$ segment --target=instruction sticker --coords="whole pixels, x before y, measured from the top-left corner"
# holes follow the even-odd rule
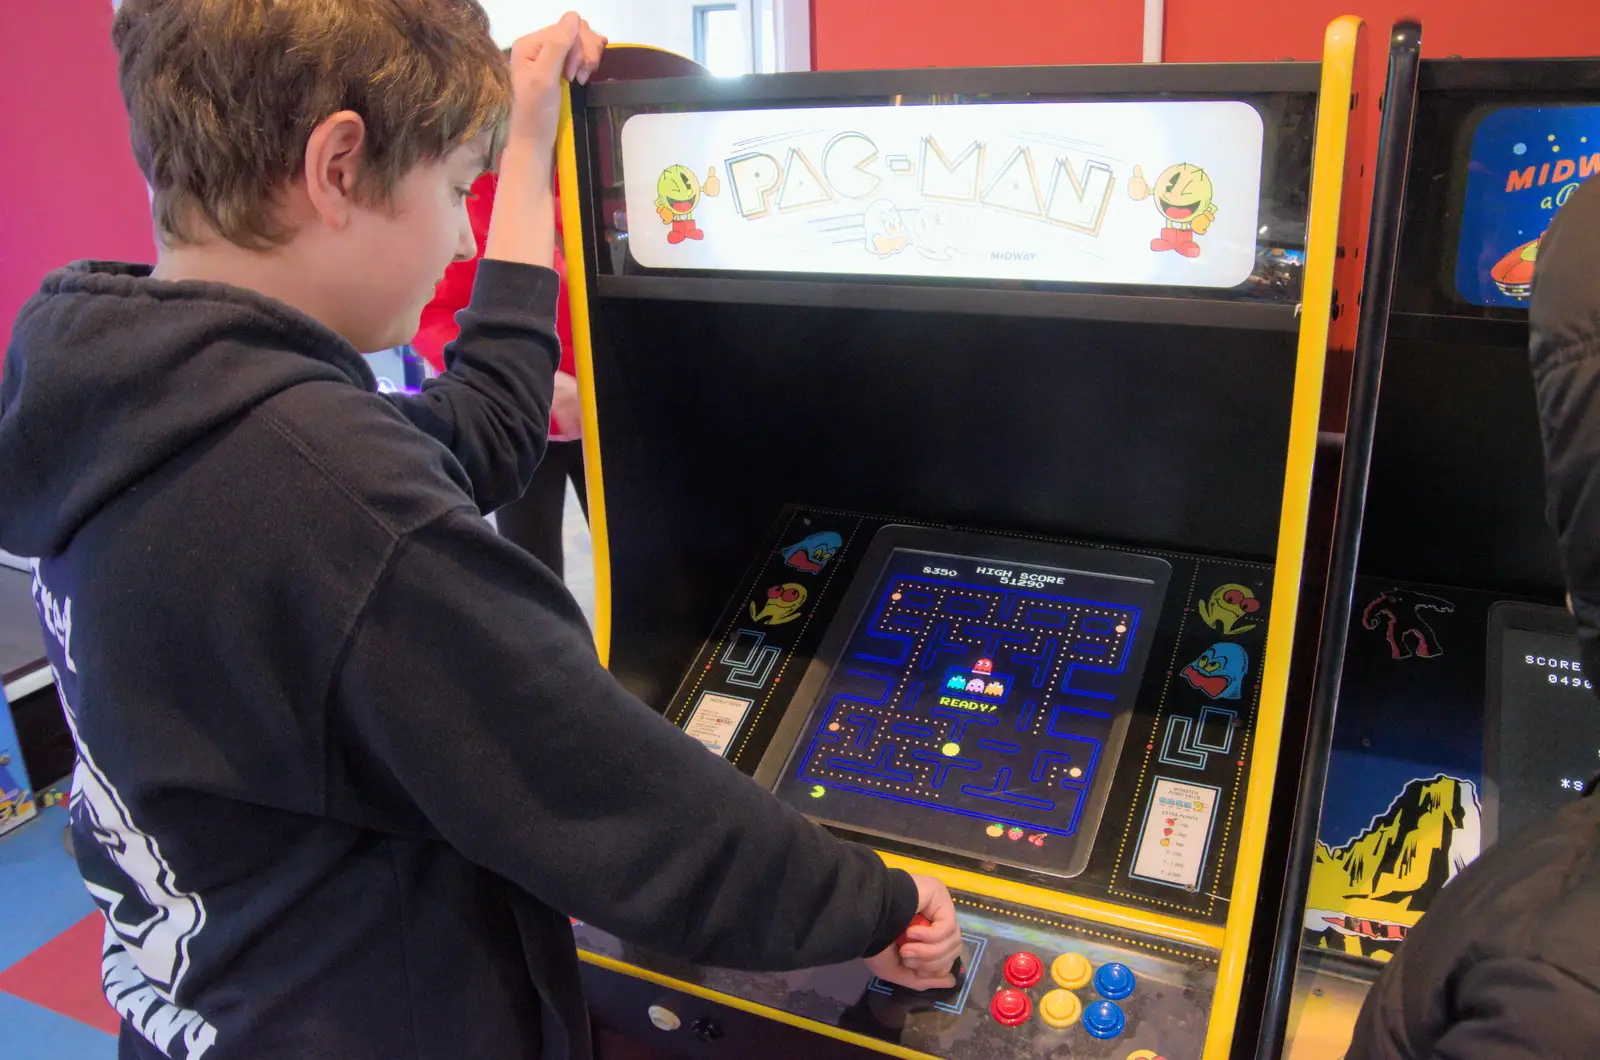
[[[700,697],[685,727],[686,733],[698,740],[714,753],[725,756],[732,739],[752,704],[752,700],[705,691]]]
[[[1197,890],[1207,854],[1220,788],[1157,777],[1147,812],[1131,876],[1192,891]]]

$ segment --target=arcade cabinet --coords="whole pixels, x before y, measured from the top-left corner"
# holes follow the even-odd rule
[[[873,980],[860,962],[784,975],[690,967],[607,935],[599,925],[575,924],[601,1055],[728,1056],[1224,1058],[1255,1034],[1240,1006],[1265,839],[1276,779],[1301,578],[1359,20],[1331,25],[1322,63],[949,70],[604,80],[571,90],[559,151],[596,564],[596,646],[618,679],[717,754],[814,820],[877,849],[888,863],[942,877],[955,895],[968,947],[956,989],[917,995]]]
[[[1307,755],[1301,801],[1310,808],[1305,856],[1290,877],[1296,898],[1279,965],[1294,984],[1287,1011],[1264,1016],[1263,1055],[1276,1056],[1279,1043],[1293,1060],[1339,1060],[1369,986],[1444,885],[1494,840],[1575,797],[1600,767],[1600,716],[1576,649],[1553,532],[1545,522],[1542,454],[1528,354],[1527,304],[1540,236],[1574,188],[1600,169],[1600,62],[1589,60],[1481,61],[1421,61],[1413,87],[1390,77],[1389,106],[1415,93],[1414,128],[1399,143],[1404,192],[1393,204],[1396,253],[1392,298],[1367,299],[1386,329],[1371,437],[1370,479],[1343,648],[1330,755]],[[1373,255],[1380,253],[1380,217],[1374,216]]]

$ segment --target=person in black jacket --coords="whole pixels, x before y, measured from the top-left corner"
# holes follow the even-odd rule
[[[1587,1060],[1600,1055],[1600,804],[1591,782],[1584,798],[1494,844],[1443,889],[1379,978],[1362,1008],[1348,1060]],[[1540,244],[1531,309],[1531,359],[1545,453],[1549,519],[1556,530],[1585,670],[1600,673],[1600,237],[1600,179],[1582,186],[1559,212]]]
[[[675,957],[734,967],[777,970],[869,956],[875,973],[911,987],[946,986],[961,942],[948,893],[816,828],[621,689],[599,665],[581,612],[555,576],[492,531],[482,515],[522,493],[545,445],[556,359],[551,163],[562,76],[588,78],[604,44],[575,15],[518,43],[507,67],[475,0],[124,0],[113,28],[136,157],[150,185],[161,252],[155,268],[87,262],[51,275],[18,316],[0,380],[0,547],[35,559],[33,593],[78,754],[70,811],[78,865],[106,920],[103,989],[122,1018],[121,1057],[226,1060],[588,1057],[591,1047],[568,914]],[[416,396],[380,395],[361,355],[408,340],[446,264],[475,252],[464,196],[504,135],[503,178],[483,263],[445,374]]]

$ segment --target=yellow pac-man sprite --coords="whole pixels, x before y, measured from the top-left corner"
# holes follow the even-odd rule
[[[657,182],[658,197],[655,206],[663,224],[670,225],[671,229],[667,236],[669,244],[677,245],[687,239],[702,240],[705,233],[694,223],[693,212],[703,195],[714,198],[719,192],[721,185],[714,166],[710,168],[703,184],[697,177],[694,171],[680,164],[674,164],[663,171]]]
[[[1130,196],[1137,202],[1151,197],[1164,222],[1160,235],[1150,243],[1152,252],[1174,251],[1187,258],[1196,258],[1202,253],[1193,236],[1204,234],[1214,220],[1217,210],[1213,201],[1214,189],[1209,175],[1200,167],[1187,163],[1178,163],[1166,168],[1152,185],[1145,180],[1141,167],[1136,165],[1128,188]]]

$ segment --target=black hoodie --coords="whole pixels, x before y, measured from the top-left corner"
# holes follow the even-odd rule
[[[519,494],[542,452],[558,346],[552,326],[558,278],[548,269],[485,261],[447,373],[418,397],[378,395],[366,363],[338,336],[281,303],[219,284],[155,282],[142,267],[85,264],[52,275],[18,317],[0,385],[0,548],[38,558],[33,591],[79,753],[71,812],[80,868],[108,923],[103,973],[107,996],[124,1017],[123,1056],[220,1060],[587,1057],[590,1050],[568,914],[668,954],[723,966],[776,969],[848,960],[886,947],[916,911],[912,881],[808,823],[621,689],[598,664],[582,615],[556,576],[492,532],[480,515]]]
[[[1568,199],[1540,240],[1530,312],[1530,359],[1545,457],[1547,518],[1555,532],[1586,671],[1600,672],[1600,181],[1589,181]]]

